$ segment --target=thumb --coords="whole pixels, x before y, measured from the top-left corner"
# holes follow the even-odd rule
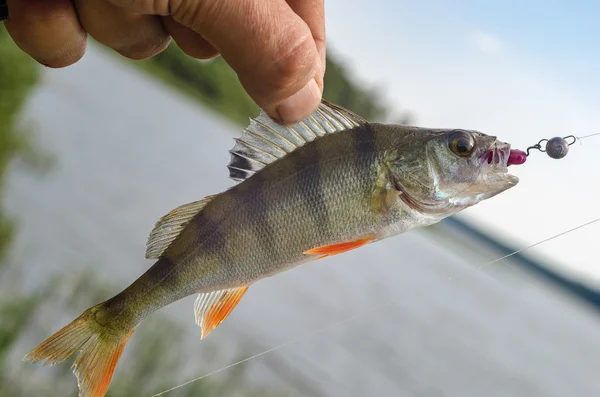
[[[285,0],[169,0],[168,12],[175,21],[197,32],[216,49],[236,72],[243,87],[254,101],[273,118],[285,124],[291,124],[302,120],[318,107],[322,94],[324,66],[310,28],[306,23],[288,4]],[[138,12],[164,14],[167,10],[152,10],[158,4],[164,4],[164,1],[146,0],[112,1],[128,8],[139,8]],[[316,10],[318,14],[323,10]]]

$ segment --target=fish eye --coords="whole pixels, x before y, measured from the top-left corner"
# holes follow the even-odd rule
[[[456,130],[451,133],[449,137],[449,147],[452,152],[461,157],[467,157],[471,155],[474,149],[475,145],[474,139],[472,135],[466,131],[462,130]]]

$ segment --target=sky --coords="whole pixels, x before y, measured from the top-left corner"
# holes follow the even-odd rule
[[[325,0],[328,50],[346,63],[356,81],[380,89],[385,99],[398,114],[408,111],[413,117],[413,123],[419,126],[478,129],[523,150],[544,138],[572,135],[581,136],[600,132],[600,22],[600,3],[588,1],[571,2],[539,1],[517,2],[372,0],[352,3],[341,0]],[[533,244],[600,217],[600,136],[585,139],[573,145],[565,159],[554,160],[539,152],[532,154],[525,165],[511,167],[510,171],[520,178],[519,186],[465,211],[460,215],[517,247]],[[600,287],[600,257],[597,246],[600,242],[600,221],[543,244],[528,251],[558,270]]]

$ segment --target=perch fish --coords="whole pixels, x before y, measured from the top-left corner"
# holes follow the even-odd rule
[[[515,186],[519,179],[508,173],[507,167],[514,157],[509,144],[477,131],[458,129],[435,129],[410,126],[372,123],[341,107],[324,100],[316,111],[301,122],[289,127],[276,124],[262,110],[235,142],[228,167],[230,178],[239,182],[225,191],[176,208],[158,220],[147,241],[146,258],[155,260],[154,265],[124,290],[106,301],[91,307],[24,357],[24,361],[56,364],[79,352],[73,366],[82,397],[101,397],[106,394],[117,363],[135,327],[151,313],[192,294],[198,294],[194,307],[195,318],[204,339],[230,314],[251,285],[258,281],[302,264],[345,252],[416,228],[428,226]]]

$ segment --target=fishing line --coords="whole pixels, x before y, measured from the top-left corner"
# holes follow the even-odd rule
[[[395,302],[389,299],[388,301],[373,308],[330,324],[303,336],[295,338],[286,342],[264,351],[253,355],[201,376],[169,389],[153,395],[152,397],[157,397],[185,386],[192,383],[228,369],[256,358],[289,346],[305,339],[306,339],[330,329],[334,327],[353,320],[357,318],[374,312]]]
[[[500,261],[522,252],[529,249],[547,242],[584,227],[592,224],[596,222],[600,221],[600,218],[596,218],[596,219],[580,225],[568,230],[530,245],[513,252],[500,258],[494,260],[486,264],[478,266],[477,269],[482,269],[492,264]]]
[[[578,137],[576,138],[579,140],[585,139],[591,137],[600,135],[600,131],[599,133],[596,133],[584,136]]]
[[[384,303],[362,312],[330,324],[314,331],[306,335],[292,339],[287,342],[281,344],[228,365],[188,381],[172,388],[151,396],[157,397],[218,373],[226,370],[259,357],[289,346],[301,341],[312,337],[328,330],[334,327],[371,313],[395,303],[396,302],[390,299]],[[482,269],[490,265],[503,260],[534,247],[562,236],[600,221],[600,217],[593,220],[577,226],[535,243],[517,250],[509,254],[476,267],[478,269]],[[599,133],[593,135],[600,135]]]

